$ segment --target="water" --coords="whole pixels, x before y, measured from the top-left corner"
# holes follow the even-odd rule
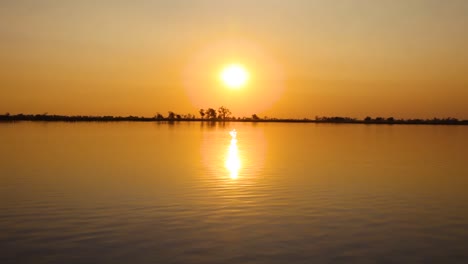
[[[468,259],[468,127],[454,126],[416,126],[249,123],[208,124],[192,123],[23,123],[0,123],[0,263],[299,263],[356,262],[383,263],[406,262],[466,263]],[[237,139],[233,140],[228,132],[237,129]]]

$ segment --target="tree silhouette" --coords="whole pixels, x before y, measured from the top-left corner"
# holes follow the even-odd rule
[[[199,112],[202,119],[204,119],[205,113],[204,109],[200,109]]]
[[[259,120],[260,118],[255,114],[253,114],[252,117],[253,120]]]
[[[224,106],[220,106],[222,107],[219,107],[218,111],[218,115],[219,119],[225,120],[227,117],[228,119],[231,114],[231,111],[225,107]]]
[[[208,119],[212,120],[216,120],[217,117],[216,110],[212,108],[208,108],[205,113],[207,115]]]
[[[163,115],[162,115],[159,113],[157,113],[154,118],[158,120],[160,120],[164,119]]]
[[[169,110],[167,119],[172,120],[176,119],[175,118],[175,113],[171,111],[170,112]]]

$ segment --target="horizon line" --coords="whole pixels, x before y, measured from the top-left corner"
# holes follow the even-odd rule
[[[266,117],[262,118],[254,114],[250,117],[212,116],[208,118],[198,117],[192,114],[182,115],[169,111],[169,115],[166,118],[159,113],[152,117],[136,116],[131,115],[125,116],[101,115],[60,115],[44,113],[45,114],[24,114],[22,113],[14,115],[7,113],[0,115],[0,121],[8,122],[11,121],[34,121],[57,122],[117,122],[121,121],[142,122],[178,122],[182,121],[189,122],[262,122],[307,123],[329,123],[362,124],[416,124],[439,125],[468,125],[468,120],[449,117],[445,118],[439,118],[435,117],[431,119],[411,118],[404,119],[402,118],[398,119],[393,117],[377,117],[373,118],[369,116],[363,119],[349,117],[335,116],[317,116],[313,119],[307,118],[284,118]]]

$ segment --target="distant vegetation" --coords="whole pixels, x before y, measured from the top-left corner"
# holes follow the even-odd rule
[[[256,114],[253,114],[249,117],[235,117],[228,108],[222,106],[217,109],[212,108],[200,109],[197,115],[193,114],[179,114],[169,110],[166,116],[160,113],[158,113],[152,117],[130,116],[81,116],[49,115],[48,113],[40,114],[20,114],[12,115],[8,113],[0,115],[0,121],[6,122],[21,121],[48,121],[77,122],[105,122],[128,121],[153,122],[151,121],[163,122],[186,121],[227,122],[287,122],[310,123],[339,123],[362,124],[423,124],[446,125],[468,125],[468,120],[459,120],[451,117],[445,118],[419,119],[399,119],[392,117],[379,117],[373,118],[369,116],[363,119],[347,117],[321,117],[317,116],[313,119],[304,118],[302,119],[284,119],[268,117],[260,117]]]

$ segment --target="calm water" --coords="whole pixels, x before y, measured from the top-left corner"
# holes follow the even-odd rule
[[[468,263],[468,127],[452,126],[418,126],[230,123],[224,126],[195,123],[168,124],[146,123],[24,123],[0,124],[0,263],[298,263],[355,262],[383,263],[406,262]],[[238,141],[232,140],[228,132],[235,127]]]

